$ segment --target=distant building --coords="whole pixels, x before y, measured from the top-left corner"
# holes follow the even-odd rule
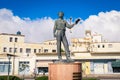
[[[15,58],[13,57],[11,58],[10,63],[10,74],[13,75],[19,75],[19,76],[24,74],[26,75],[30,75],[34,76],[34,74],[37,74],[48,73],[48,63],[53,63],[57,58],[56,44],[56,40],[49,40],[42,43],[26,43],[24,40],[25,36],[21,34],[21,32],[16,33],[18,34],[13,34],[1,33],[0,36],[0,74],[3,75],[7,75],[8,69],[8,61],[7,54],[12,54],[16,56]],[[71,39],[71,43],[72,43],[70,47],[71,51],[71,57],[75,60],[83,63],[83,70],[84,74],[107,74],[120,73],[120,43],[118,43],[106,42],[102,40],[102,35],[98,34],[99,33],[92,34],[90,30],[87,30],[85,33],[86,36],[83,38],[75,38]],[[28,66],[24,69],[25,70],[22,70],[23,64]],[[64,47],[63,49],[63,59],[65,59]]]
[[[102,41],[102,35],[98,34],[99,33],[93,34],[92,35],[90,31],[86,31],[87,34],[86,34],[85,38],[76,38],[71,40],[72,42],[72,50],[71,50],[75,60],[82,61],[83,65],[83,70],[85,74],[107,74],[120,73],[120,43],[116,42],[117,43],[113,42],[106,42]]]

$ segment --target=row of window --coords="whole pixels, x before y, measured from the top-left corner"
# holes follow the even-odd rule
[[[111,44],[106,45],[106,46],[103,44],[101,45],[97,45],[98,48],[104,48],[107,46],[108,48],[112,48],[114,46]],[[92,46],[95,47],[95,45]]]
[[[7,51],[7,47],[4,47],[3,50],[3,52],[16,53],[18,52],[23,53],[23,48],[18,48],[20,49],[16,48],[11,48],[13,47],[8,48],[10,50],[8,51]],[[26,48],[26,53],[31,53],[31,49],[30,48]],[[37,49],[34,49],[34,53],[37,53]],[[38,49],[38,53],[42,52],[41,51],[41,49]]]
[[[57,45],[57,43],[55,43],[49,42],[49,45]]]
[[[26,53],[31,53],[31,48],[26,48]],[[37,49],[34,49],[33,52],[36,53],[37,53]],[[38,49],[38,53],[41,53],[41,49]]]
[[[19,64],[19,73],[21,73],[25,71],[28,71],[27,68],[29,69],[29,64],[31,62],[27,61],[20,61]],[[1,62],[0,60],[0,73],[8,73],[9,62],[7,61],[5,61]],[[24,66],[25,65],[28,65],[28,67],[24,70],[22,70]],[[12,67],[11,63],[12,64],[10,61],[10,73],[12,68],[11,65]],[[23,64],[24,64],[24,65],[23,65]]]
[[[97,48],[105,48],[107,46],[108,48],[112,48],[114,46],[111,44],[106,45],[106,46],[103,44],[100,45],[100,44],[97,45],[93,45],[93,48],[97,46]],[[79,47],[82,46],[81,44],[77,45],[73,44],[72,47],[79,46]]]
[[[18,38],[16,38],[10,37],[9,40],[9,42],[18,42]]]
[[[105,45],[98,45],[98,48],[105,48]]]
[[[23,53],[23,48],[19,48],[18,50],[18,48],[14,48],[10,47],[9,49],[8,47],[9,51],[9,53],[15,53],[20,52],[18,53]],[[41,49],[33,49],[34,54],[35,53],[41,53],[42,52]],[[31,50],[31,48],[26,48],[26,53],[31,53],[32,48]],[[4,47],[3,50],[3,52],[8,52],[7,50],[7,47]],[[48,49],[44,49],[44,52],[47,53],[48,53]],[[52,50],[52,52],[56,52],[56,50]]]

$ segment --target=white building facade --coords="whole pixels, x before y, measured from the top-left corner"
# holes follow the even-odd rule
[[[24,75],[29,76],[34,76],[35,74],[48,73],[48,65],[49,63],[53,63],[57,59],[56,46],[56,40],[52,40],[46,41],[42,43],[26,43],[24,40],[25,36],[23,34],[22,36],[20,32],[16,34],[11,34],[1,33],[0,36],[0,75],[7,75],[8,71],[9,60],[8,59],[7,54],[12,54],[10,61],[10,75],[15,75],[20,76],[24,74]],[[82,68],[84,74],[111,74],[120,73],[120,43],[104,42],[104,40],[102,40],[102,35],[98,34],[91,34],[91,31],[87,30],[85,34],[87,35],[83,38],[77,38],[71,39],[71,43],[72,43],[70,47],[71,51],[71,56],[75,61],[84,63]],[[64,47],[63,50],[63,59],[65,59]]]

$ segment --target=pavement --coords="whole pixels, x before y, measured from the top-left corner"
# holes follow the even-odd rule
[[[120,74],[92,74],[88,75],[83,75],[83,77],[92,77],[97,78],[101,80],[120,80]]]
[[[101,80],[120,80],[120,74],[90,74],[88,75],[84,75],[81,77],[87,77],[85,78],[90,77],[93,78],[91,77],[97,78]],[[29,79],[31,78],[29,77],[26,79],[25,80],[36,80],[32,78],[33,79]]]

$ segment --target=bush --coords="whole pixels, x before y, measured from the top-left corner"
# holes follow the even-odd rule
[[[48,80],[48,76],[41,76],[43,77],[39,77],[34,80]]]
[[[98,80],[100,79],[94,78],[84,78],[81,80]]]
[[[19,78],[20,77],[13,76],[9,76],[9,80],[23,80]],[[7,76],[0,76],[0,80],[7,80]]]

